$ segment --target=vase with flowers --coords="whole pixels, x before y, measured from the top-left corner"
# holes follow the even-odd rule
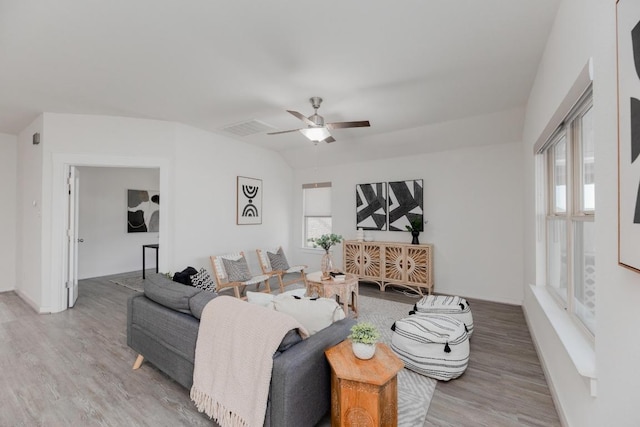
[[[309,240],[313,245],[313,247],[321,247],[325,252],[322,259],[321,264],[322,277],[325,278],[329,277],[329,273],[335,270],[334,269],[333,259],[332,258],[330,252],[331,247],[338,244],[342,242],[343,238],[341,235],[330,233],[332,234],[324,234],[317,238],[310,238]]]

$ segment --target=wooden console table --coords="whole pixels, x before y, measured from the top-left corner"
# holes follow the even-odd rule
[[[378,242],[344,241],[343,263],[346,273],[356,274],[362,280],[377,283],[382,291],[390,284],[407,288],[417,292],[422,296],[425,289],[429,295],[433,290],[433,244],[414,245],[409,243],[389,242]]]
[[[397,415],[397,374],[404,366],[403,362],[383,343],[378,343],[374,357],[368,360],[357,359],[353,353],[351,340],[347,340],[327,350],[325,354],[331,367],[331,426],[396,426],[398,422]]]

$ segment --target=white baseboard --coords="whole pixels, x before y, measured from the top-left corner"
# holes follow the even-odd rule
[[[552,397],[553,402],[559,417],[562,427],[568,427],[569,424],[557,393],[557,391],[552,379],[546,362],[544,358],[537,338],[534,330],[531,325],[527,311],[526,306],[524,303],[522,307],[525,320],[529,331],[539,360]]]
[[[51,313],[52,311],[50,307],[41,307],[37,304],[28,296],[25,293],[18,289],[15,289],[16,294],[32,308],[38,313],[40,314],[44,314]]]

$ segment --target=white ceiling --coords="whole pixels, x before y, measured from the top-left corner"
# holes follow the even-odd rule
[[[302,123],[284,111],[291,108],[309,116],[313,111],[307,98],[320,95],[325,100],[319,111],[326,121],[371,120],[371,128],[333,130],[336,145],[357,144],[370,140],[394,144],[419,144],[424,142],[387,137],[414,128],[521,108],[526,102],[559,0],[433,0],[373,1],[340,0],[308,1],[262,0],[0,0],[0,132],[16,134],[42,112],[101,114],[176,121],[215,132],[231,124],[257,119],[281,130],[301,127]],[[312,145],[296,132],[279,136],[255,135],[234,138],[284,153]]]

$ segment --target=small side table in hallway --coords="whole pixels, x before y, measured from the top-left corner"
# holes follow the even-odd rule
[[[142,246],[142,278],[145,279],[146,259],[146,248],[155,249],[156,263],[156,273],[158,273],[159,248],[159,244],[147,244]]]

